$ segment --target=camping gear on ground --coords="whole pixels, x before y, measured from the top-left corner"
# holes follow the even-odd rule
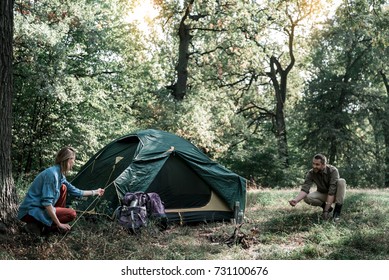
[[[149,216],[156,224],[159,228],[163,230],[167,228],[167,218],[165,210],[164,202],[163,202],[158,194],[154,192],[155,193],[147,193],[148,199],[147,207]]]
[[[121,225],[132,233],[139,233],[142,227],[146,226],[147,224],[147,211],[145,206],[129,206],[123,205],[118,208],[117,213],[117,218],[120,225]]]
[[[116,215],[118,221],[120,225],[121,225],[132,233],[139,233],[142,228],[146,226],[149,220],[154,222],[160,229],[166,229],[167,225],[167,218],[165,213],[164,206],[162,201],[157,193],[151,193],[137,192],[133,193],[129,192],[130,193],[126,193],[122,200],[122,205],[117,208]]]
[[[133,192],[157,193],[163,202],[168,220],[174,222],[228,221],[239,218],[235,215],[244,212],[246,201],[246,179],[238,175],[207,157],[202,151],[185,139],[176,135],[163,131],[149,129],[136,132],[116,139],[97,152],[81,169],[72,181],[75,186],[84,190],[100,187],[105,188],[105,194],[91,205],[92,197],[76,206],[79,210],[91,209],[111,215],[121,202],[126,193]],[[235,205],[240,205],[237,212]]]

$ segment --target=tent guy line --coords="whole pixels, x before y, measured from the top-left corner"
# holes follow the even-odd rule
[[[82,213],[79,215],[78,216],[75,221],[71,223],[71,227],[74,227],[75,225],[80,219],[84,214],[90,212],[89,209],[95,202],[101,198],[100,196],[96,196],[94,199],[88,206],[85,210],[81,210],[76,211]],[[55,242],[58,243],[62,242],[65,237],[67,236],[70,231],[67,231],[62,237],[59,241]],[[109,186],[113,185],[114,182],[112,182],[103,188],[106,190]]]

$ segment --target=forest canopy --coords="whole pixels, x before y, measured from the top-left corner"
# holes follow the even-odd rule
[[[194,0],[64,0],[16,0],[14,12],[14,28],[12,160],[14,177],[37,172],[51,164],[57,150],[64,145],[74,146],[78,153],[78,167],[103,146],[120,136],[140,129],[153,128],[172,132],[190,141],[215,160],[262,187],[289,187],[300,183],[315,153],[323,152],[352,187],[389,187],[389,86],[388,82],[389,48],[389,3],[383,0],[349,0],[337,1],[303,0],[220,0],[216,1]]]

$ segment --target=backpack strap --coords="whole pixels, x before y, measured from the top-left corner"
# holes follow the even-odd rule
[[[148,193],[145,193],[146,202],[145,207],[146,205],[147,214],[149,217],[152,213],[152,210],[151,199]]]

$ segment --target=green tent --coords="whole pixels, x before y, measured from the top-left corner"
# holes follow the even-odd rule
[[[186,140],[176,135],[163,131],[148,129],[124,136],[115,140],[96,153],[81,169],[72,182],[78,188],[88,190],[88,189],[105,188],[105,195],[98,199],[89,197],[87,201],[80,204],[78,208],[92,208],[98,212],[113,212],[126,192],[134,192],[138,191],[158,193],[165,205],[167,215],[170,221],[192,222],[229,220],[236,217],[238,209],[244,212],[246,199],[246,180],[217,163],[211,160],[195,146]]]

